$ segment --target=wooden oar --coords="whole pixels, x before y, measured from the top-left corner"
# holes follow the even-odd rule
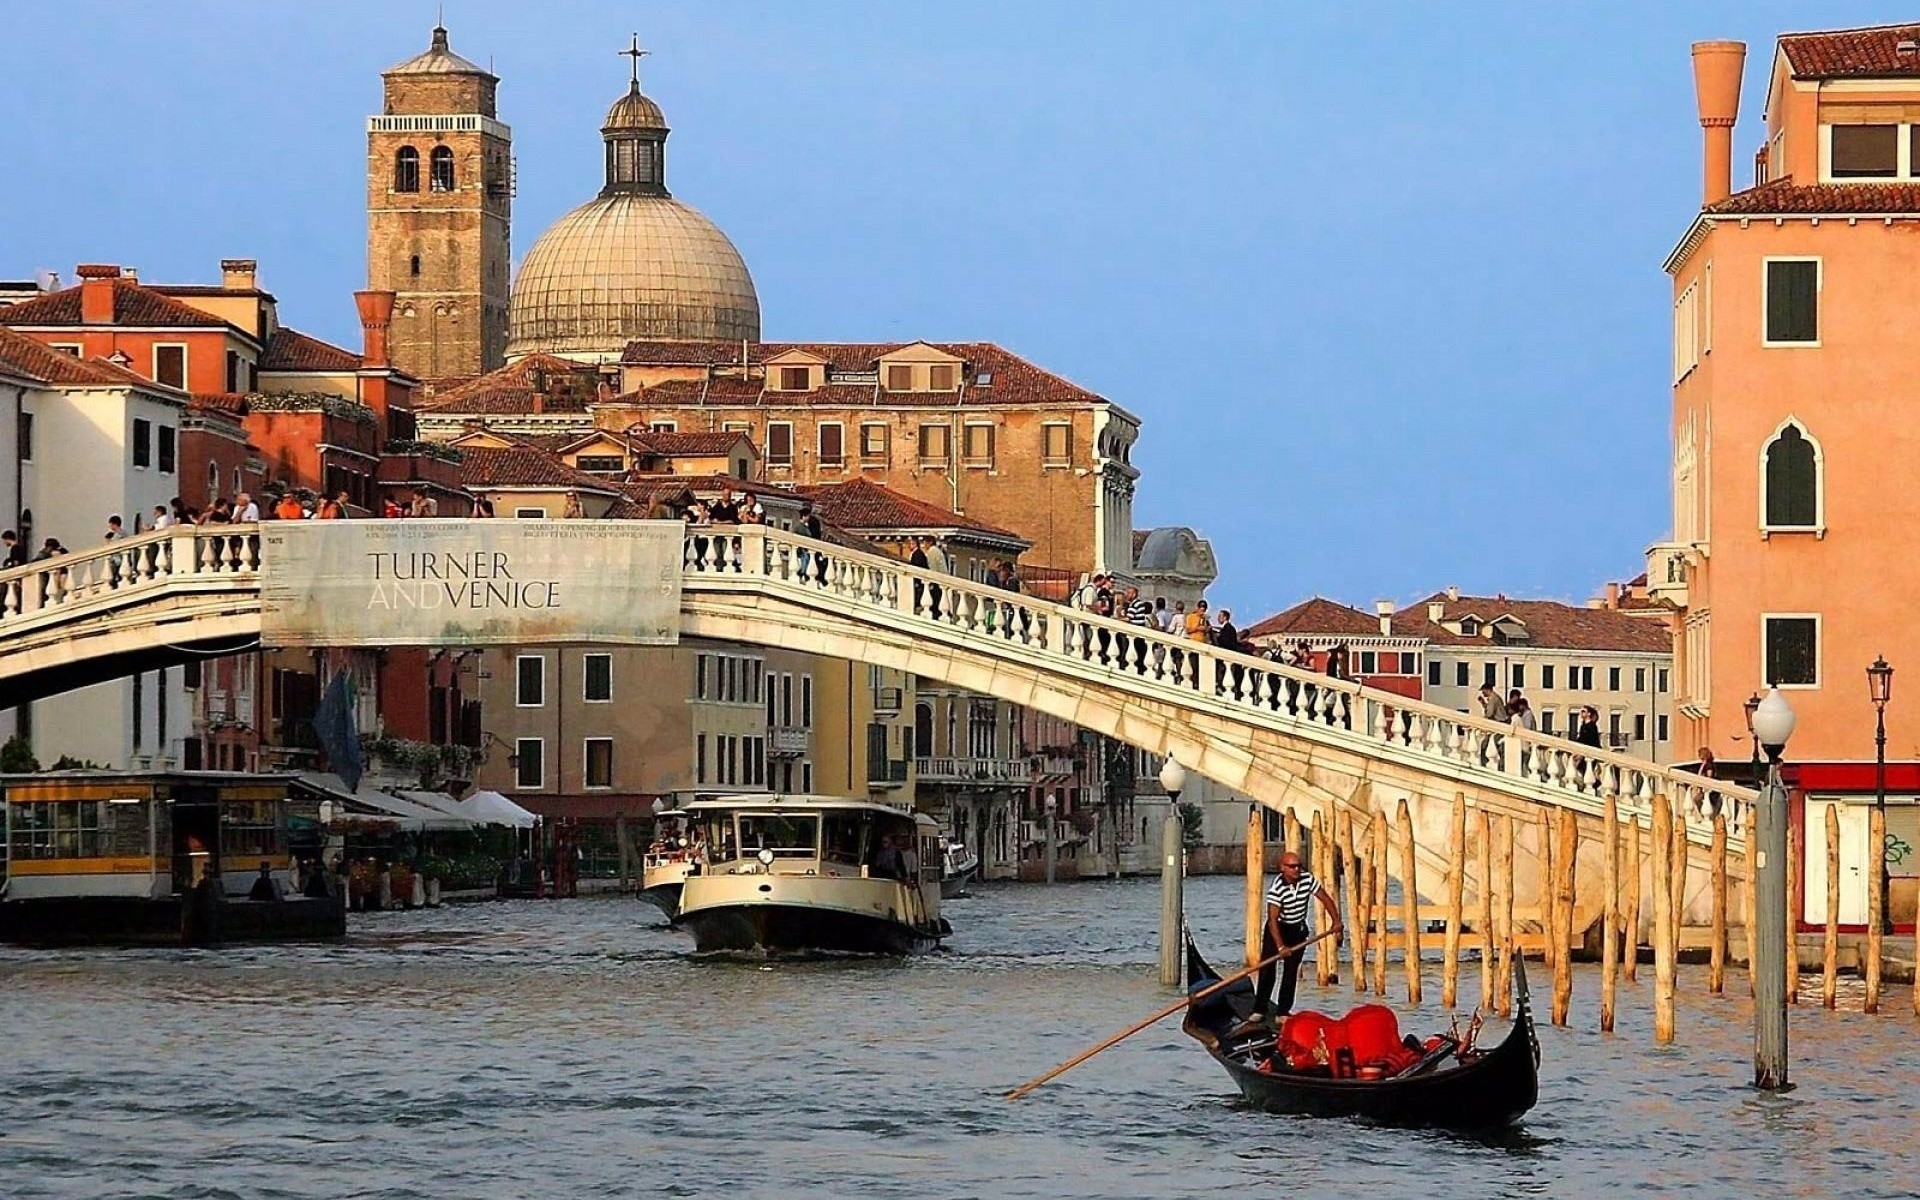
[[[1308,939],[1296,947],[1284,948],[1276,954],[1216,982],[1157,1012],[1007,1093],[1005,1099],[1017,1099],[1123,1040],[1213,994],[1332,935],[1333,931],[1328,930]]]

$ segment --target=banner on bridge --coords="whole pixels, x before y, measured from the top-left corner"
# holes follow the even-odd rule
[[[678,521],[454,520],[421,519],[385,521],[286,521],[262,526],[262,642],[274,646],[420,645],[447,646],[572,642],[671,644],[678,641],[683,527]]]

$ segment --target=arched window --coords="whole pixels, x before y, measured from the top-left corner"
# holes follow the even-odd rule
[[[1819,448],[1798,423],[1789,419],[1776,432],[1764,451],[1763,526],[1768,529],[1815,529],[1821,524],[1821,468]]]
[[[209,505],[220,495],[220,478],[219,463],[210,461],[207,470],[208,490],[207,501]]]
[[[420,275],[421,271],[421,259],[419,255],[415,254],[410,257],[410,275],[416,277]]]
[[[439,146],[434,148],[431,154],[431,168],[430,189],[435,192],[450,192],[454,190],[454,154],[451,148],[446,146]]]
[[[396,154],[395,161],[393,190],[397,192],[414,193],[419,191],[419,158],[417,150],[410,145],[401,147]]]

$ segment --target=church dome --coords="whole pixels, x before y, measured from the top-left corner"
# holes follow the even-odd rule
[[[747,266],[729,239],[701,213],[669,196],[617,190],[574,209],[541,235],[522,262],[511,293],[509,358],[540,352],[564,356],[619,357],[629,339],[759,341],[759,304]]]
[[[639,89],[637,39],[630,89],[609,108],[601,133],[605,144],[605,184],[598,197],[568,213],[541,235],[523,259],[511,291],[509,359],[537,353],[584,358],[618,358],[629,340],[759,340],[760,325],[758,299],[746,264],[725,234],[697,210],[673,198],[665,186],[664,149],[669,130],[660,107]]]

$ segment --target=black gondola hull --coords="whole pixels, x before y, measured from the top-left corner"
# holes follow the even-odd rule
[[[1248,1104],[1262,1111],[1320,1117],[1356,1117],[1388,1125],[1454,1129],[1467,1131],[1495,1129],[1514,1124],[1537,1103],[1539,1050],[1526,993],[1524,965],[1517,963],[1518,1006],[1516,1023],[1502,1043],[1473,1060],[1408,1078],[1373,1081],[1347,1080],[1289,1072],[1264,1072],[1234,1056],[1229,1038],[1251,1001],[1251,989],[1242,982],[1190,1007],[1185,1027],[1228,1072]],[[1189,946],[1190,969],[1196,990],[1220,979]]]

